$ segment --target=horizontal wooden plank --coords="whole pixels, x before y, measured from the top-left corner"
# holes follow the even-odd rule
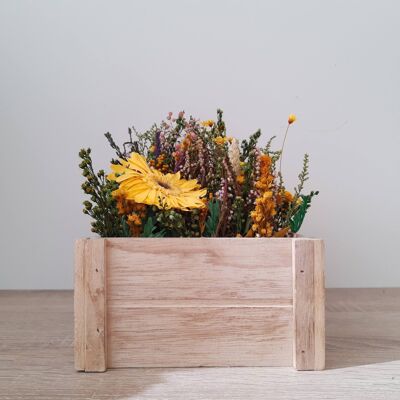
[[[292,304],[292,256],[291,239],[241,239],[235,238],[201,239],[189,238],[133,239],[114,238],[107,240],[107,301],[111,306],[116,303],[121,306],[132,305],[134,300],[139,299],[160,300],[207,299],[266,299],[271,304]]]
[[[292,366],[292,307],[169,307],[133,308],[110,308],[108,315],[108,368],[131,367],[184,367],[209,366]]]

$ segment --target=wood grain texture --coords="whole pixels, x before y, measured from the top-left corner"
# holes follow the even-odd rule
[[[266,399],[281,400],[398,400],[400,391],[400,289],[327,289],[327,369],[322,372],[297,372],[289,368],[262,367],[250,368],[135,368],[111,369],[105,374],[82,374],[74,371],[73,350],[73,291],[0,291],[0,399],[49,400],[81,400],[85,399],[112,400],[189,400],[262,400]]]
[[[174,300],[209,299],[218,300],[259,299],[270,300],[270,304],[292,304],[291,239],[248,239],[226,238],[208,239],[185,238],[133,239],[113,238],[107,240],[107,263],[109,267],[107,281],[108,301],[111,306],[127,304],[133,304],[135,299],[162,300]]]
[[[326,338],[325,325],[325,251],[324,242],[317,239],[313,241],[314,245],[314,316],[315,320],[314,327],[315,335],[314,339],[315,345],[315,351],[314,370],[321,370],[325,369],[325,342]]]
[[[292,251],[290,239],[264,239],[256,240],[229,238],[207,239],[170,239],[113,239],[107,239],[107,322],[108,367],[222,366],[290,365],[292,361],[291,345],[292,341]]]
[[[294,334],[293,349],[294,367],[298,370],[317,370],[324,369],[325,363],[325,319],[324,310],[325,304],[323,263],[324,265],[323,243],[321,240],[303,239],[295,239],[293,242],[293,284],[294,296],[293,301],[294,323]]]
[[[107,366],[106,353],[106,316],[105,267],[105,239],[91,239],[86,242],[85,251],[85,347],[85,371],[90,372],[104,372]]]
[[[75,368],[77,371],[81,371],[85,370],[85,308],[85,268],[86,252],[85,250],[87,239],[78,239],[75,244],[75,253],[74,292],[74,342],[75,364]]]
[[[240,239],[234,238],[202,239],[164,238],[158,239],[108,238],[104,239],[89,239],[77,246],[78,251],[84,249],[85,258],[77,257],[77,272],[82,269],[85,286],[84,306],[85,350],[83,358],[79,336],[82,331],[78,322],[77,331],[76,364],[78,370],[93,371],[105,371],[107,367],[174,366],[280,366],[292,364],[289,344],[294,342],[294,364],[297,369],[324,369],[324,278],[319,267],[323,265],[323,241],[303,239]],[[298,313],[293,313],[293,292],[296,297]],[[76,308],[83,301],[77,292]],[[295,275],[293,287],[293,270]]]
[[[208,366],[286,366],[292,364],[292,307],[227,307],[187,307],[165,307],[113,308],[109,309],[108,333],[109,368],[130,367],[185,367]]]

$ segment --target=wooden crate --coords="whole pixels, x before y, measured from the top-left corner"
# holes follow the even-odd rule
[[[325,363],[324,278],[324,246],[322,240],[302,238],[291,239],[237,238],[108,238],[104,239],[80,239],[75,244],[75,369],[81,371],[104,371],[108,368],[135,367],[255,366],[293,366],[298,370],[322,370]]]

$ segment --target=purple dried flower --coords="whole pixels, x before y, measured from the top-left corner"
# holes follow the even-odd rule
[[[155,148],[154,153],[156,159],[160,154],[161,150],[160,135],[160,131],[157,131],[155,137]]]

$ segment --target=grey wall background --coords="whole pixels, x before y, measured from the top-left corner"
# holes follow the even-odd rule
[[[400,50],[399,1],[389,1],[199,1],[37,1],[1,0],[0,5],[0,44],[1,206],[0,210],[1,248],[0,288],[32,289],[47,288],[72,288],[72,252],[74,239],[89,234],[89,221],[81,212],[80,176],[77,153],[80,147],[91,146],[97,166],[106,168],[113,152],[106,145],[103,133],[110,130],[119,141],[126,137],[127,127],[133,124],[141,131],[162,118],[169,112],[184,110],[201,118],[213,118],[217,107],[224,109],[230,135],[242,138],[261,127],[265,141],[272,135],[279,134],[276,146],[280,145],[288,113],[297,113],[298,119],[289,135],[284,162],[284,174],[290,187],[295,184],[304,151],[311,154],[311,177],[309,189],[318,188],[321,193],[314,203],[302,234],[324,237],[327,244],[327,286],[334,287],[400,286],[399,247],[399,127]]]

